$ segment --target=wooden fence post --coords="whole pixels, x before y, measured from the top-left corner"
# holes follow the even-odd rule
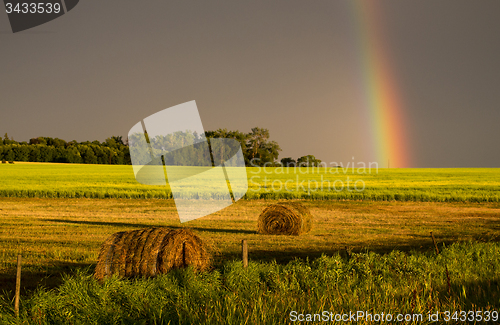
[[[18,255],[17,258],[17,269],[16,284],[15,301],[15,305],[14,307],[17,318],[19,315],[19,302],[20,296],[21,276],[21,255]]]
[[[449,272],[446,265],[445,264],[445,269],[447,278],[448,292],[448,294],[452,295],[451,294],[451,282]],[[435,239],[433,235],[433,232],[430,232],[435,248],[437,256],[440,253]]]
[[[351,254],[350,250],[348,246],[345,246],[345,251],[347,260],[348,262],[351,258]]]
[[[183,267],[186,267],[187,266],[186,259],[186,242],[183,242],[182,247],[182,253]]]
[[[248,248],[247,241],[248,240],[244,239],[242,241],[242,256],[243,266],[244,268],[248,267]]]
[[[436,252],[437,255],[439,255],[439,250],[435,239],[433,235],[433,232],[430,232],[434,245]]]

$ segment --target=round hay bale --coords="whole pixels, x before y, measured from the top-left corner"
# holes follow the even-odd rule
[[[189,229],[149,228],[148,229],[114,233],[106,240],[101,247],[95,272],[95,277],[100,280],[115,274],[125,277],[152,277],[158,274],[166,273],[172,269],[192,266],[198,270],[206,270],[210,264],[210,257],[202,240]]]
[[[311,230],[312,222],[312,216],[308,208],[301,204],[296,202],[285,202],[281,203],[275,204],[266,207],[260,215],[258,220],[257,231],[261,234],[286,235],[299,235],[307,232]]]

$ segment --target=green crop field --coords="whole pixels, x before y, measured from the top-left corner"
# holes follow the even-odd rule
[[[400,169],[336,168],[265,168],[254,167],[246,169],[249,187],[245,199],[290,199],[335,200],[403,201],[428,202],[500,202],[500,169]],[[13,165],[0,163],[0,197],[79,198],[147,198],[170,199],[172,195],[168,186],[155,186],[143,185],[136,182],[131,166],[63,164],[41,164],[17,163]]]
[[[140,185],[135,181],[131,166],[0,163],[0,324],[63,324],[104,324],[127,323],[163,324],[286,324],[290,322],[290,312],[315,313],[327,310],[338,313],[360,310],[379,312],[423,314],[463,310],[498,311],[500,306],[500,169],[383,169],[369,172],[335,169],[313,169],[247,168],[250,187],[245,199],[216,213],[184,224],[180,224],[169,187]],[[100,245],[112,233],[153,226],[188,227],[197,233],[208,246],[213,257],[211,271],[195,274],[190,269],[177,271],[152,279],[125,280],[114,278],[100,285],[92,277]],[[314,218],[312,232],[299,236],[273,236],[256,234],[257,219],[263,208],[280,200],[295,200],[309,207]],[[20,318],[14,317],[13,304],[17,254],[24,256]],[[250,265],[248,269],[241,268],[241,239],[248,240]],[[436,256],[430,234],[432,230],[442,254]],[[364,185],[364,191],[356,191],[355,183]],[[337,191],[342,182],[345,188]]]

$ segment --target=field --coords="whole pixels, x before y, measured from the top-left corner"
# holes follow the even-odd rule
[[[245,199],[296,199],[319,200],[347,200],[437,202],[500,202],[500,168],[482,169],[393,169],[359,168],[355,166],[342,168],[262,168],[258,167],[246,168],[250,187]],[[134,177],[131,166],[63,164],[17,163],[13,165],[0,164],[0,197],[77,198],[146,198],[169,199],[172,195],[168,186],[150,186],[137,183]]]
[[[136,184],[130,166],[66,165],[48,164],[0,165],[0,289],[4,291],[0,305],[0,323],[16,323],[12,310],[12,296],[15,280],[15,261],[18,253],[23,255],[23,293],[21,319],[27,323],[134,323],[131,319],[149,323],[209,323],[259,324],[288,323],[290,310],[306,312],[362,310],[425,313],[440,310],[497,310],[500,306],[500,202],[500,169],[441,169],[383,170],[370,174],[334,174],[326,170],[289,171],[248,169],[252,194],[218,213],[181,225],[168,189]],[[143,228],[150,226],[190,227],[207,243],[215,257],[212,272],[195,274],[188,269],[150,280],[110,280],[104,285],[97,284],[90,276],[95,265],[100,244],[113,232]],[[309,207],[314,217],[314,225],[311,232],[301,236],[265,236],[256,233],[256,222],[260,212],[278,199],[294,199]],[[365,182],[366,188],[364,192],[327,190],[308,191],[299,187],[291,191],[272,189],[272,181],[276,185],[298,177],[300,181],[347,182],[347,177]],[[242,238],[248,240],[250,265],[247,271],[241,268],[240,256]],[[443,253],[436,257],[430,234],[432,230]],[[448,286],[446,267],[452,280]],[[268,177],[268,188],[264,187],[264,177]],[[34,289],[43,285],[47,290]]]

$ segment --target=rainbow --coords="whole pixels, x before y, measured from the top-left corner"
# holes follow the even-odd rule
[[[355,17],[356,34],[358,55],[358,63],[361,67],[361,75],[364,105],[368,111],[369,124],[372,153],[376,158],[380,167],[410,167],[409,143],[407,134],[408,126],[405,120],[397,83],[391,68],[391,61],[387,51],[388,47],[384,38],[383,19],[379,11],[380,3],[376,1],[349,0]]]

